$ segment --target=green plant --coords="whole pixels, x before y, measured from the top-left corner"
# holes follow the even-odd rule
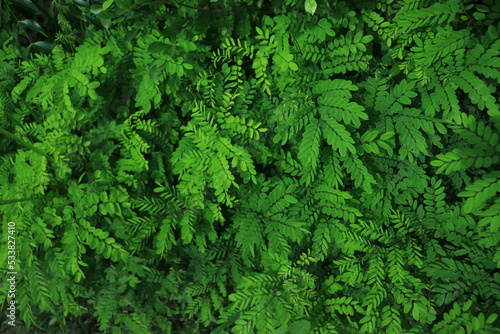
[[[103,2],[58,2],[54,6],[74,8],[65,13],[79,19],[78,39],[52,38],[49,53],[23,52],[25,46],[8,39],[0,50],[0,125],[2,155],[0,169],[0,210],[3,222],[16,222],[18,318],[29,332],[34,325],[55,332],[70,325],[82,332],[156,333],[499,333],[500,267],[499,228],[500,204],[499,143],[500,115],[497,90],[500,79],[500,6],[493,1],[332,1],[217,1],[157,2],[110,0]],[[15,24],[12,11],[4,11],[0,35],[7,36]],[[45,35],[54,37],[61,27],[48,23],[43,27]],[[0,252],[1,269],[7,268],[7,252]],[[2,249],[6,249],[8,233],[2,233]],[[3,309],[9,302],[7,294],[0,301]]]

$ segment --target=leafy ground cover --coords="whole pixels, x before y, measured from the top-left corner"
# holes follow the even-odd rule
[[[0,306],[5,312],[0,331],[11,333],[429,333],[499,333],[500,289],[500,142],[499,86],[500,82],[500,3],[493,0],[402,0],[338,1],[304,0],[180,1],[114,0],[9,0],[0,2],[0,210],[2,217],[0,264],[3,284]],[[15,328],[7,316],[12,299],[15,304]],[[16,272],[14,296],[10,292],[10,272]]]

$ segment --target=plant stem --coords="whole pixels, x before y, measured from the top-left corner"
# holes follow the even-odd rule
[[[26,141],[11,133],[5,130],[1,127],[0,128],[0,133],[16,141],[26,148],[35,152],[51,160],[52,160],[52,158],[47,156],[43,151],[34,146],[31,142],[27,141]]]
[[[31,197],[29,198],[14,199],[8,200],[0,201],[0,206],[3,205],[5,205],[17,203],[27,201],[43,199],[40,197]]]

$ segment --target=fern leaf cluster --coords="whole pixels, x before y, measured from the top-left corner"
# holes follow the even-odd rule
[[[4,273],[16,271],[16,324],[27,333],[42,327],[54,332],[67,327],[77,332],[148,333],[498,333],[500,302],[500,142],[498,87],[500,83],[500,7],[493,1],[314,1],[181,1],[159,2],[112,0],[96,3],[62,0],[45,9],[30,1],[0,3],[0,81],[0,210],[2,221],[0,263]],[[0,306],[5,310],[13,298],[3,286]],[[15,260],[7,250],[11,238],[16,237]],[[47,15],[48,22],[37,22],[38,15]]]

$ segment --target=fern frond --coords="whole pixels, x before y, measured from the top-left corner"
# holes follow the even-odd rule
[[[406,34],[411,31],[426,26],[424,27],[434,26],[438,24],[448,23],[453,21],[461,9],[461,4],[459,0],[450,0],[443,3],[435,3],[428,7],[401,11],[394,18],[394,22],[397,24],[399,33]]]
[[[344,164],[343,164],[346,169],[351,176],[354,182],[354,186],[357,188],[362,188],[368,193],[372,193],[372,185],[377,184],[374,178],[367,168],[363,161],[356,157],[347,156],[341,158]]]
[[[468,169],[474,165],[475,168],[488,167],[499,162],[500,158],[495,150],[490,149],[486,151],[469,148],[465,148],[461,149],[455,149],[452,151],[445,154],[437,154],[437,160],[431,161],[431,165],[439,167],[436,172],[438,174],[442,173],[447,174],[454,172]]]
[[[493,171],[483,176],[482,178],[475,181],[471,185],[466,186],[465,191],[460,192],[458,195],[460,197],[464,197],[468,198],[465,203],[463,207],[464,213],[469,213],[478,209],[485,205],[488,201],[490,199],[496,195],[496,193],[500,191],[500,171]]]
[[[488,113],[492,116],[498,117],[498,115],[500,112],[495,99],[491,94],[490,89],[486,85],[484,81],[480,79],[470,71],[463,71],[458,75],[452,76],[450,80],[454,83],[465,92],[469,95],[472,103],[477,104],[480,110],[488,109]]]
[[[439,28],[434,38],[427,40],[422,48],[418,47],[414,47],[413,49],[415,53],[413,57],[417,69],[421,68],[425,68],[433,64],[440,64],[443,59],[457,50],[462,48],[467,44],[471,37],[471,33],[468,29],[464,29],[456,31],[448,27],[446,28]]]
[[[498,147],[499,137],[499,133],[493,128],[489,126],[483,121],[478,121],[474,115],[468,115],[465,113],[459,113],[450,123],[449,127],[467,142],[475,147],[475,149],[483,150],[490,146],[495,148],[496,152],[500,152],[500,147]]]
[[[333,149],[339,152],[340,156],[346,156],[348,151],[352,154],[356,154],[356,150],[354,146],[354,141],[349,133],[342,124],[338,123],[332,116],[328,118],[323,120],[321,123],[324,135],[329,145],[331,145]]]
[[[317,119],[313,118],[307,126],[306,126],[301,143],[299,147],[298,158],[304,167],[309,167],[313,170],[316,170],[319,160],[319,150],[321,138],[321,130],[320,123]]]

